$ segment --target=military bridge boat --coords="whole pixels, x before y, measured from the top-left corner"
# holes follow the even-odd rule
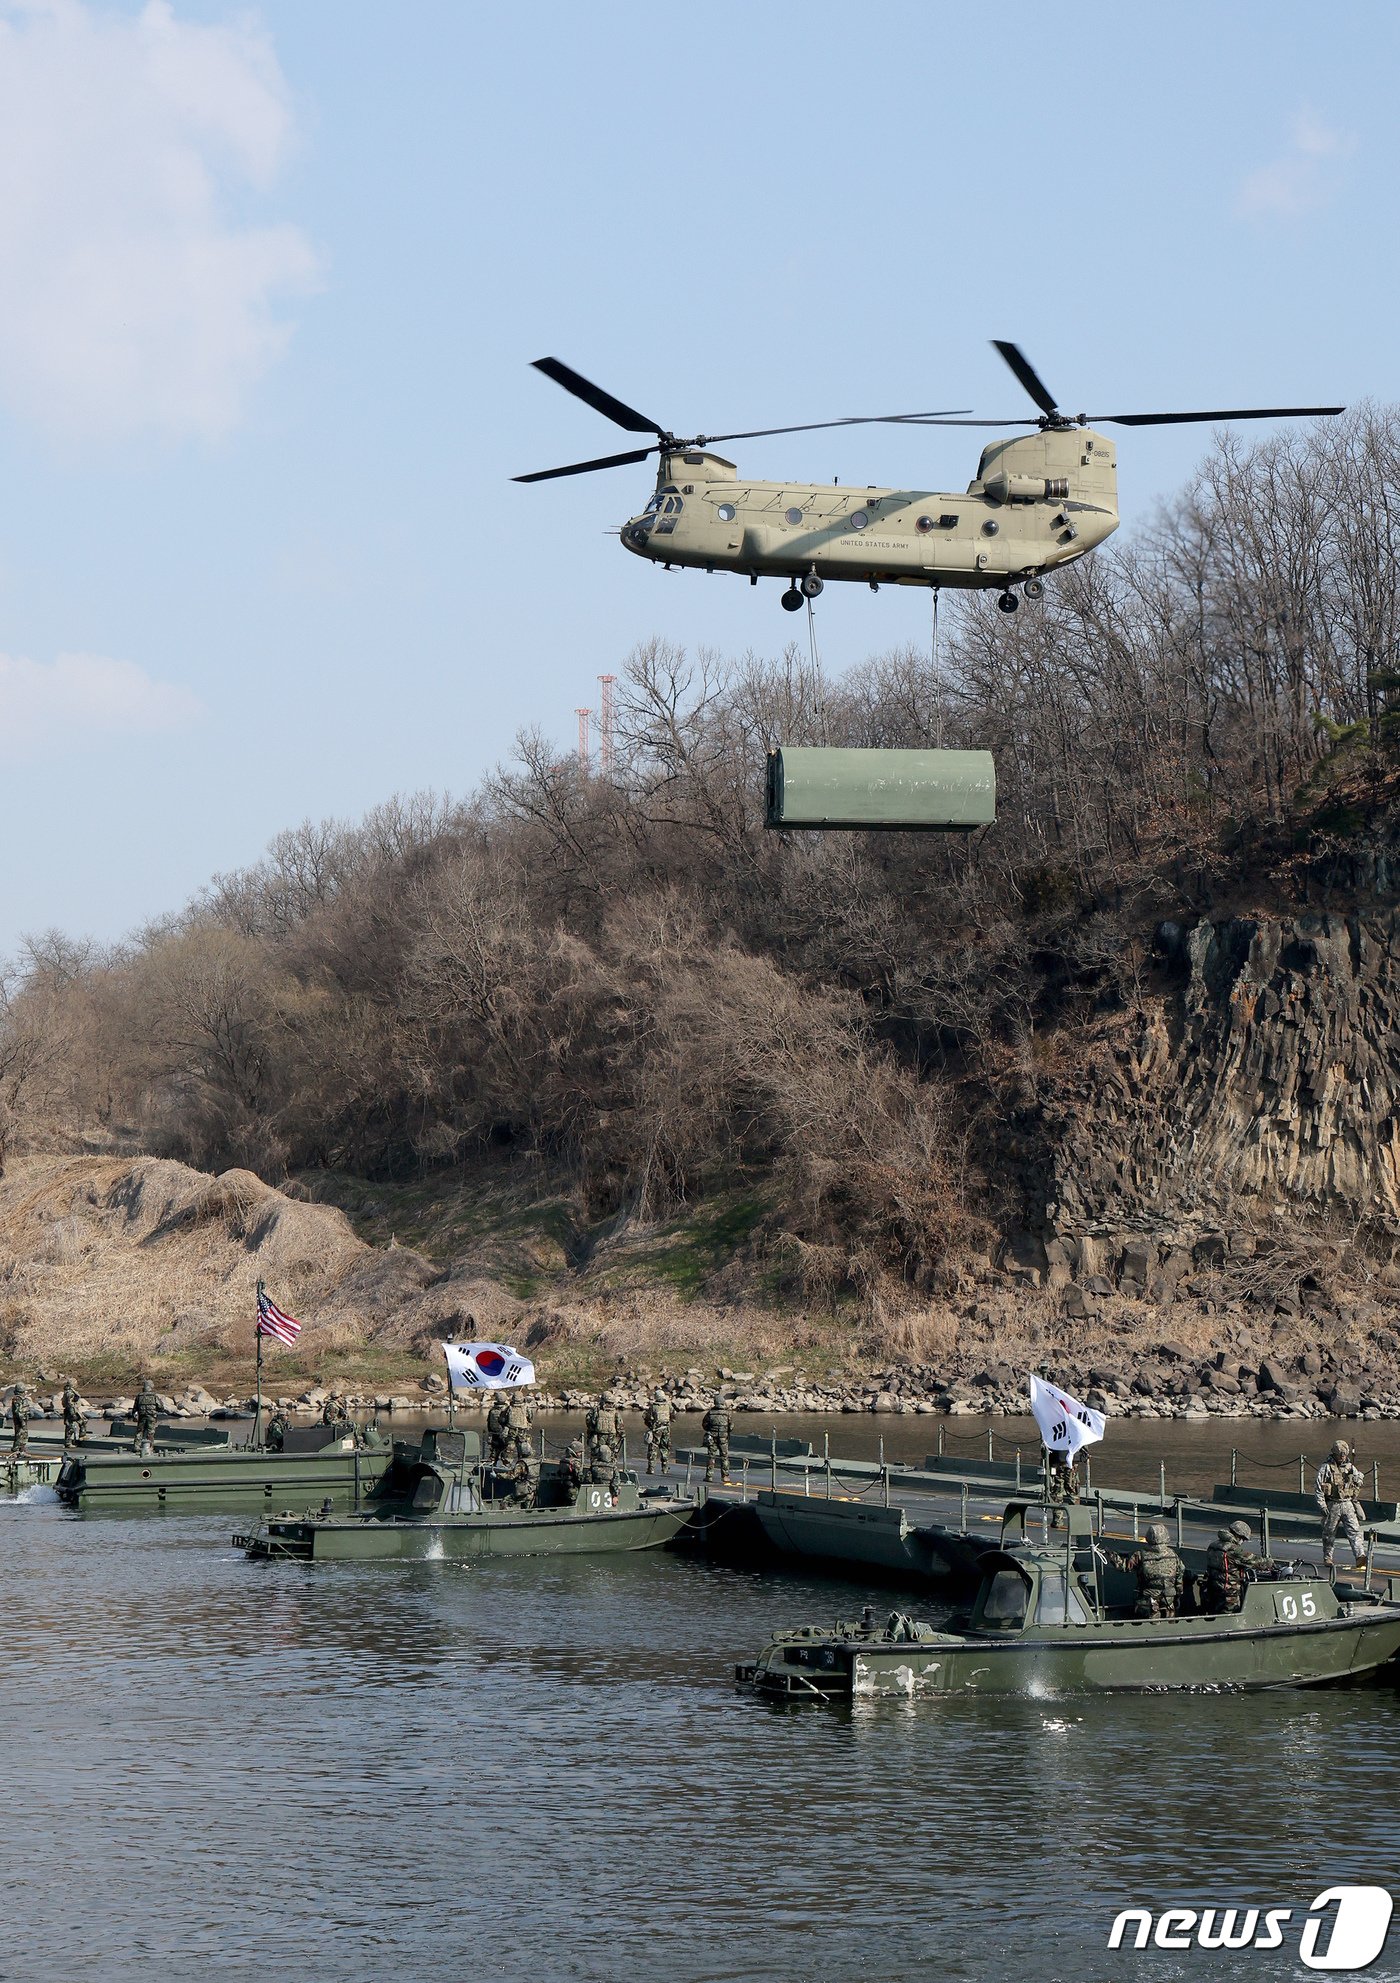
[[[1105,1603],[1089,1509],[1069,1507],[1063,1535],[1046,1525],[1038,1538],[1029,1524],[1030,1503],[1012,1503],[1005,1512],[1000,1546],[980,1556],[980,1585],[969,1616],[945,1631],[895,1613],[882,1628],[867,1620],[779,1632],[735,1677],[762,1694],[793,1700],[890,1695],[1249,1689],[1336,1684],[1374,1672],[1400,1651],[1400,1608],[1360,1591],[1343,1598],[1323,1576],[1288,1574],[1246,1582],[1239,1610],[1147,1618]]]
[[[312,1561],[426,1560],[504,1555],[542,1555],[632,1551],[660,1546],[676,1535],[695,1514],[694,1499],[665,1489],[640,1490],[634,1473],[621,1469],[610,1483],[571,1480],[558,1463],[542,1462],[532,1504],[523,1506],[507,1483],[480,1464],[477,1434],[429,1429],[420,1442],[395,1442],[393,1459],[360,1515],[272,1516],[232,1540],[252,1558]]]
[[[311,1425],[287,1428],[282,1449],[275,1452],[259,1445],[233,1446],[223,1433],[185,1430],[180,1445],[157,1442],[155,1452],[143,1455],[132,1450],[131,1439],[83,1443],[64,1456],[54,1484],[60,1501],[83,1512],[152,1513],[196,1513],[205,1510],[255,1510],[284,1505],[289,1494],[304,1498],[301,1505],[358,1509],[386,1471],[392,1455],[391,1442],[369,1428]]]

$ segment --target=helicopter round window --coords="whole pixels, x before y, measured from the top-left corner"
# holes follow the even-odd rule
[[[916,525],[917,530],[922,533],[935,529],[935,521],[931,516],[922,515],[917,518]]]
[[[851,513],[850,522],[853,529],[862,530],[868,526],[869,520],[868,513],[862,509],[858,509]]]
[[[785,514],[785,519],[789,525],[799,525],[803,520],[803,510],[799,507],[794,506],[786,509]]]
[[[999,529],[999,525],[996,520],[988,519],[982,526],[983,533],[989,536],[997,534]]]
[[[736,515],[736,509],[734,504],[727,502],[723,502],[718,505],[717,516],[720,521],[727,522],[733,521]]]

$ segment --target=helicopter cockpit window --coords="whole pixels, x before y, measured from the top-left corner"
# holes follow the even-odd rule
[[[661,499],[659,492],[653,492],[646,505],[643,514],[648,515],[654,515],[660,507]]]

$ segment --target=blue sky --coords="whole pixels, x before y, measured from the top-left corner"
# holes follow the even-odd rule
[[[50,924],[110,939],[169,909],[304,816],[353,816],[397,790],[468,790],[530,724],[567,741],[599,674],[652,634],[732,652],[777,651],[793,631],[772,587],[645,566],[605,534],[646,499],[647,468],[522,488],[511,475],[625,446],[618,432],[528,369],[551,352],[680,431],[737,428],[943,404],[1010,416],[1024,406],[987,339],[1019,339],[1071,411],[1395,397],[1398,10],[1388,5],[886,5],[488,8],[439,0],[288,0],[251,12],[206,0],[91,8],[75,0],[0,0],[0,954]],[[977,461],[975,432],[859,430],[738,444],[740,463],[759,474],[962,488]],[[821,605],[822,657],[832,669],[928,632],[927,594],[828,588]],[[1127,528],[1187,477],[1207,431],[1120,432],[1120,491]]]

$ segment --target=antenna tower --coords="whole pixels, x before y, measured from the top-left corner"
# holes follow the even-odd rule
[[[591,765],[591,721],[593,713],[592,709],[587,707],[578,707],[575,712],[578,719],[578,761],[580,769],[585,773],[589,772]]]
[[[614,693],[616,678],[615,674],[602,674],[597,677],[600,687],[599,733],[599,769],[602,776],[610,776],[614,770],[615,760],[615,712]]]

